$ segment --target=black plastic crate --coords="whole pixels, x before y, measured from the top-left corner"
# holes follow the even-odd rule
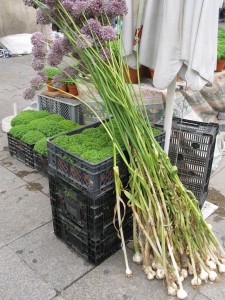
[[[34,156],[34,169],[38,171],[40,173],[46,176],[48,176],[48,157],[40,154],[35,151],[33,152]]]
[[[116,196],[114,190],[106,193],[102,196],[95,198],[88,196],[81,192],[80,192],[59,178],[49,176],[49,186],[51,202],[52,206],[56,209],[63,215],[75,223],[82,228],[87,232],[89,236],[95,237],[99,236],[104,236],[105,232],[105,228],[112,223],[114,215],[114,208],[116,204]],[[131,213],[131,209],[127,205],[125,211],[123,206],[121,203],[121,215],[126,214],[126,219]],[[123,196],[123,198],[125,206],[129,200]]]
[[[102,161],[97,164],[93,164],[75,155],[70,153],[56,145],[52,141],[55,137],[48,139],[48,150],[49,172],[51,175],[60,177],[79,190],[83,192],[92,197],[98,197],[102,194],[115,188],[113,166],[113,157],[108,158]],[[127,181],[128,177],[128,170],[125,164],[119,154],[117,156],[117,165],[119,168],[121,181],[123,182]],[[97,127],[102,123],[98,122],[66,133],[66,135],[70,135],[77,134],[81,133],[84,129],[90,128]],[[164,132],[155,137],[156,139],[162,148],[164,146],[165,134]]]
[[[202,206],[207,196],[209,180],[212,166],[216,137],[219,129],[219,125],[214,123],[205,123],[177,118],[173,119],[171,134],[169,152],[169,156],[172,163],[178,167],[178,174],[184,186],[193,192],[199,202],[200,206]]]
[[[51,113],[55,114],[59,114],[63,116],[66,119],[71,120],[79,124],[83,124],[83,116],[81,102],[77,100],[61,97],[51,97],[44,95],[38,95],[38,104],[39,110],[46,110]]]
[[[121,241],[118,237],[117,232],[112,223],[106,228],[104,236],[100,238],[93,238],[89,237],[87,233],[83,229],[76,225],[70,220],[64,216],[57,210],[53,207],[52,211],[53,213],[53,222],[54,232],[56,235],[58,237],[79,254],[86,258],[91,262],[95,264],[99,264],[114,253],[121,248]],[[133,231],[132,227],[133,223],[132,216],[124,222],[123,226],[125,241],[131,240]]]
[[[14,137],[8,133],[7,135],[8,137],[8,142],[10,155],[25,163],[28,166],[32,168],[34,168],[34,161],[33,152],[34,145],[31,145],[24,142]]]

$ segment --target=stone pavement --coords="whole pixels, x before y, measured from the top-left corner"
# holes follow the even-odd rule
[[[167,295],[164,283],[158,280],[147,281],[140,267],[131,262],[131,266],[134,276],[128,279],[124,275],[124,265],[122,251],[119,251],[97,267],[89,263],[56,238],[53,232],[51,211],[48,193],[48,180],[41,175],[10,156],[8,151],[7,138],[6,134],[0,131],[0,300],[7,300],[86,300],[90,299],[131,300],[171,300],[176,298]],[[12,103],[17,103],[19,111],[32,103],[22,100],[21,91],[28,83],[29,79],[33,72],[30,66],[32,56],[22,56],[5,59],[0,59],[0,119],[12,114]],[[220,206],[207,220],[213,227],[224,248],[225,234],[225,157],[223,157],[219,167],[213,174],[210,180],[210,187],[208,200]],[[216,283],[209,283],[193,289],[188,279],[184,286],[189,294],[188,299],[197,300],[225,300],[225,276],[220,276]],[[131,261],[133,250],[129,245],[128,252]]]

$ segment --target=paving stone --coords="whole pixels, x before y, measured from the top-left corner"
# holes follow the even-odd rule
[[[205,296],[200,293],[199,293],[197,294],[193,297],[193,300],[209,300],[211,299]]]
[[[9,245],[10,248],[17,254],[36,272],[47,282],[51,284],[55,289],[59,291],[68,286],[93,268],[94,266],[89,263],[78,255],[63,243],[54,235],[52,223],[50,223],[28,234]]]
[[[34,190],[28,190],[29,186],[28,184],[10,192],[9,191],[1,196],[0,201],[0,241],[3,242],[8,243],[41,226],[48,222],[52,219],[50,204],[49,198],[42,193]]]
[[[224,179],[225,167],[223,167],[220,171],[210,178],[209,185],[209,186],[214,188],[218,191],[224,196],[225,196],[225,188]],[[221,164],[224,164],[224,158],[223,161],[222,160]]]
[[[212,180],[211,179],[218,175],[218,174],[221,170],[225,168],[225,156],[222,156],[222,158],[220,162],[219,161],[219,165],[218,167],[212,174],[210,178],[209,186],[210,184],[210,186],[214,184],[211,184]]]
[[[17,176],[2,166],[0,164],[0,197],[7,192],[18,188],[19,187],[23,186],[25,184],[24,180],[21,179]]]
[[[100,265],[62,292],[62,296],[67,300],[84,300],[99,299],[104,300],[108,299],[113,300],[138,300],[142,299],[161,300],[174,300],[175,298],[167,295],[167,290],[164,281],[158,280],[148,281],[142,271],[141,267],[131,262],[130,265],[134,275],[130,278],[125,278],[125,269],[122,251],[119,251]],[[189,300],[198,292],[191,288],[190,284],[187,284],[186,289],[189,293]],[[128,249],[129,260],[131,261],[131,259],[133,252]]]
[[[2,129],[0,129],[0,152],[8,151],[8,143],[7,134],[2,131]]]
[[[213,213],[213,214],[206,219],[207,223],[211,224],[213,226],[213,230],[216,232],[222,234],[220,235],[225,235],[225,209],[220,207]]]
[[[215,300],[224,300],[225,298],[225,277],[224,275],[220,275],[216,282],[210,282],[207,284],[200,286],[199,289],[200,293],[207,297],[208,299]]]
[[[34,272],[11,251],[8,247],[5,247],[0,250],[0,297],[5,300],[49,300],[53,298],[56,294],[56,292],[50,285],[46,283]]]
[[[40,187],[39,191],[40,191],[45,194],[49,196],[49,182],[48,177],[43,176],[43,177],[36,180],[31,183],[35,184],[36,183],[40,185]]]
[[[61,296],[57,296],[53,299],[51,300],[66,300]]]
[[[1,161],[0,164],[19,177],[27,182],[32,182],[44,176],[35,170],[27,166],[22,162],[11,156]]]

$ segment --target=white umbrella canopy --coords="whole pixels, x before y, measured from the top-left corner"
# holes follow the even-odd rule
[[[168,154],[173,111],[174,98],[175,94],[176,76],[178,74],[187,81],[187,85],[194,91],[200,91],[205,84],[213,82],[217,56],[218,11],[221,4],[221,0],[127,0],[128,11],[128,15],[124,17],[123,24],[124,54],[130,67],[137,68],[137,55],[136,51],[138,45],[138,63],[154,69],[154,76],[153,83],[156,88],[163,89],[167,89],[167,95],[164,126],[166,133],[165,150]],[[134,34],[138,32],[138,39]]]

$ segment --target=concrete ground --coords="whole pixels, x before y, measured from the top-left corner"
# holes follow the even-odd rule
[[[48,180],[41,175],[10,156],[8,149],[6,134],[0,131],[0,300],[7,300],[86,300],[90,299],[131,300],[171,300],[176,298],[167,296],[165,285],[163,281],[155,280],[148,282],[140,267],[131,262],[131,266],[134,276],[128,279],[124,275],[123,251],[119,251],[97,267],[89,263],[70,249],[54,235],[48,190]],[[12,114],[12,104],[16,102],[19,111],[32,103],[22,99],[21,90],[28,85],[29,78],[34,73],[30,66],[31,62],[31,56],[22,56],[5,59],[0,58],[0,119]],[[213,174],[210,180],[210,186],[208,200],[220,206],[207,220],[213,227],[224,248],[225,234],[225,157],[223,157],[219,167]],[[189,279],[185,284],[185,288],[189,293],[188,299],[197,300],[225,300],[225,276],[220,276],[216,283],[205,284],[198,288],[192,288]],[[130,261],[132,256],[132,246],[128,250]]]

